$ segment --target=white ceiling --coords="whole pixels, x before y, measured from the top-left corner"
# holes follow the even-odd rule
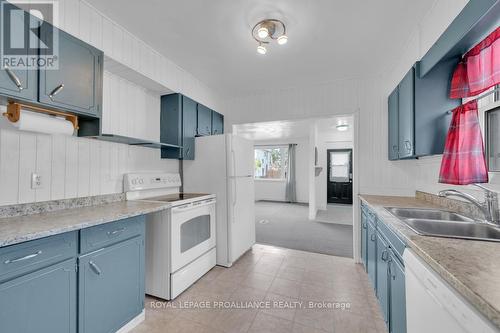
[[[337,131],[336,126],[339,122],[349,125],[349,131],[352,132],[353,119],[352,116],[339,116],[335,117],[318,119],[309,119],[289,121],[280,121],[253,123],[234,125],[233,132],[238,135],[254,141],[284,141],[290,139],[296,139],[309,137],[312,124],[316,123],[318,132],[325,134],[331,133]]]
[[[436,0],[380,0],[376,1],[358,0],[152,0],[133,1],[113,0],[88,0],[91,4],[209,86],[227,93],[243,93],[268,87],[287,87],[324,82],[347,77],[358,77],[380,73],[381,68],[391,63],[395,58],[412,30]],[[285,46],[271,45],[266,56],[256,54],[256,44],[251,35],[251,27],[262,18],[278,18],[286,22],[289,41]]]

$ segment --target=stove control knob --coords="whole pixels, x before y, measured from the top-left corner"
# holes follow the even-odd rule
[[[139,179],[139,184],[141,184],[141,186],[144,182],[144,180],[143,179]]]

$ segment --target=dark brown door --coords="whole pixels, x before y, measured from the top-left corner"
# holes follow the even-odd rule
[[[352,149],[337,149],[333,150],[327,150],[327,203],[336,203],[351,204],[353,203],[352,192]]]

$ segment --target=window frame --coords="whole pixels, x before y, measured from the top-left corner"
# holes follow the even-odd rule
[[[269,178],[257,177],[257,173],[255,171],[255,165],[254,168],[254,180],[256,181],[273,182],[283,182],[287,180],[288,174],[288,170],[289,166],[287,161],[288,157],[289,149],[289,145],[287,144],[271,144],[267,145],[255,145],[254,148],[254,160],[255,158],[255,151],[257,150],[276,149],[286,149],[286,156],[282,151],[281,154],[282,158],[286,157],[286,159],[283,159],[285,164],[285,165],[282,169],[282,177],[280,178]]]

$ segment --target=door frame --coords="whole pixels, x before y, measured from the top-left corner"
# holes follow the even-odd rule
[[[353,172],[353,149],[351,148],[341,148],[337,149],[327,149],[326,151],[327,155],[326,172],[326,180],[327,182],[326,187],[327,195],[326,193],[327,205],[331,202],[328,202],[328,188],[330,181],[329,182],[330,174],[330,152],[350,152],[351,156],[350,157],[350,161],[351,165],[349,170],[351,175]],[[343,203],[339,202],[339,204],[349,204],[353,205],[354,197],[351,198],[351,203]],[[351,187],[353,186],[352,183],[352,177],[351,180]],[[352,188],[351,190],[351,196],[352,194]]]

